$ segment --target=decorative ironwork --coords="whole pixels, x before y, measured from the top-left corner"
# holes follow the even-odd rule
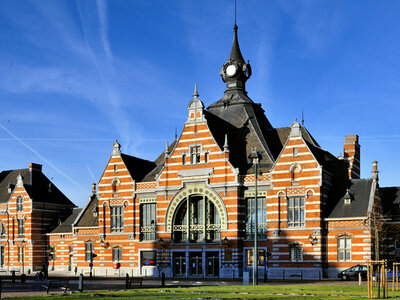
[[[254,223],[249,223],[247,224],[246,225],[246,234],[245,238],[248,240],[250,240],[254,239],[255,225]],[[267,223],[258,223],[258,237],[261,239],[265,239],[267,238],[266,233],[267,235]]]

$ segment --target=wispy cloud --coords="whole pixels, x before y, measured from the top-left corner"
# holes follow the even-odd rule
[[[27,149],[29,150],[48,165],[54,169],[54,170],[65,178],[70,182],[76,186],[76,187],[81,188],[79,184],[64,172],[58,168],[50,161],[43,156],[37,151],[22,140],[14,134],[1,124],[0,123],[0,128],[1,128],[6,132],[14,139],[17,141]]]
[[[113,58],[111,48],[108,37],[108,23],[107,19],[106,2],[103,0],[97,0],[97,10],[99,17],[99,29],[101,40],[105,54],[111,64],[112,64]]]

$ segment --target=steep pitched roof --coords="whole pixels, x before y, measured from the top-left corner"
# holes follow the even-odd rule
[[[156,180],[156,176],[160,173],[164,165],[165,152],[162,152],[153,163],[154,167],[147,173],[141,181],[143,182],[147,182]],[[177,143],[177,140],[176,140],[170,144],[168,148],[169,152],[171,153],[175,147]]]
[[[367,213],[368,209],[369,202],[371,194],[372,184],[372,179],[352,179],[349,187],[348,192],[351,197],[351,204],[344,204],[344,198],[346,191],[342,194],[339,200],[329,215],[329,218],[337,218],[360,217],[365,217]],[[335,200],[334,198],[329,200]]]
[[[248,162],[248,157],[254,148],[258,151],[262,151],[262,158],[260,162],[262,171],[266,171],[270,169],[274,162],[274,158],[265,137],[267,131],[273,128],[265,116],[261,106],[252,102],[246,103],[237,103],[225,106],[218,105],[216,106],[210,105],[208,109],[207,119],[211,120],[222,119],[217,123],[223,125],[223,128],[218,128],[218,126],[213,126],[213,122],[207,122],[214,136],[221,136],[221,131],[227,134],[231,152],[230,159],[235,167],[239,168],[241,173],[246,173],[250,172],[252,165]]]
[[[8,201],[11,195],[8,191],[9,184],[13,190],[15,187],[19,173],[22,177],[25,189],[30,197],[34,202],[47,203],[61,204],[73,207],[75,206],[47,177],[40,171],[34,169],[31,171],[28,169],[20,169],[16,170],[11,170],[0,172],[0,203],[4,203]]]
[[[76,219],[82,210],[82,208],[74,208],[71,215],[54,229],[54,230],[50,232],[51,234],[58,233],[71,233],[72,231],[72,226],[74,223]]]
[[[132,177],[132,179],[139,182],[140,181],[152,170],[156,167],[156,163],[125,154],[121,153],[121,157],[129,172]]]
[[[381,187],[383,188],[379,188],[379,193],[382,205],[383,213],[383,215],[390,217],[391,219],[395,221],[399,221],[400,219],[400,187]]]
[[[94,212],[97,212],[98,206],[98,199],[96,194],[92,194],[86,206],[81,211],[77,217],[74,222],[74,226],[77,227],[97,227],[98,225],[98,214],[94,214]]]

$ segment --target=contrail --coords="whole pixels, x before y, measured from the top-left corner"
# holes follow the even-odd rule
[[[45,158],[39,153],[34,149],[27,144],[11,132],[5,127],[1,124],[0,123],[0,127],[11,136],[26,148],[32,152],[47,164],[51,166],[54,170],[64,177],[72,183],[79,188],[81,188],[78,184],[77,182],[76,182],[66,174],[55,166],[54,164],[49,161]]]
[[[93,180],[93,182],[96,182],[96,180],[93,173],[90,168],[89,165],[86,165],[86,167]]]

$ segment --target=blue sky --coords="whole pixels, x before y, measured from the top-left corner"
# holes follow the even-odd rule
[[[207,106],[222,97],[225,88],[218,71],[229,55],[233,37],[234,1],[127,1],[123,0],[103,1],[35,1],[1,0],[0,5],[0,170],[24,168],[31,162],[43,164],[45,174],[72,200],[81,207],[86,202],[93,182],[98,181],[111,153],[113,140],[119,139],[124,153],[152,160],[164,150],[166,140],[172,141],[176,127],[179,133],[187,116],[187,106],[197,82],[201,99]],[[254,72],[247,84],[248,95],[256,102],[261,102],[268,118],[275,127],[289,126],[304,111],[305,125],[324,149],[336,155],[343,151],[344,135],[360,134],[362,177],[370,177],[371,162],[378,159],[381,186],[400,185],[399,171],[400,133],[399,125],[400,103],[400,1],[284,1],[238,1],[239,41],[244,58],[249,59]]]

